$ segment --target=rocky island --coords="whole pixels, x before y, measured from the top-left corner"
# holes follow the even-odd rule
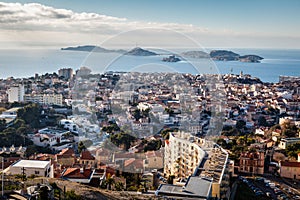
[[[265,59],[261,57],[256,55],[243,55],[245,56],[240,56],[239,59],[240,62],[250,62],[257,63],[261,61],[259,60]]]
[[[125,53],[125,55],[138,56],[153,56],[158,55],[157,53],[147,50],[143,49],[139,47],[137,47]]]
[[[162,61],[167,62],[177,62],[182,60],[174,55],[170,55],[169,57],[164,57],[162,60]]]
[[[194,58],[198,59],[205,58],[210,58],[210,55],[207,53],[203,51],[187,51],[180,54],[183,55],[181,56],[188,58]]]
[[[114,50],[103,48],[99,46],[91,45],[82,45],[84,46],[71,47],[61,48],[61,50],[76,51],[94,52],[107,53],[124,53],[127,51],[123,50],[119,49],[120,50]]]
[[[256,63],[261,62],[259,61],[265,58],[255,55],[247,55],[241,56],[238,54],[231,51],[225,50],[214,50],[210,52],[210,56],[213,60],[222,61],[234,61],[247,62],[251,62]]]

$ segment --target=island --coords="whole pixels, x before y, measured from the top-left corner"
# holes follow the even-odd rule
[[[247,55],[241,56],[238,54],[231,51],[225,50],[212,50],[209,55],[213,60],[222,61],[232,61],[249,62],[256,63],[260,62],[264,58],[257,55]]]
[[[158,55],[157,53],[147,50],[140,48],[141,47],[137,47],[125,53],[125,55],[136,56],[153,56]]]
[[[224,61],[231,61],[238,60],[240,55],[231,51],[223,50],[214,50],[210,52],[210,56],[213,60]]]
[[[259,63],[260,61],[261,60],[265,58],[255,55],[243,55],[245,56],[240,56],[239,59],[240,62],[248,62]]]
[[[100,47],[101,46],[89,45],[82,45],[84,46],[71,47],[61,48],[61,50],[74,51],[78,51],[91,52],[108,53],[125,53],[126,51],[121,49],[115,50],[108,49]]]
[[[189,58],[201,59],[202,58],[210,58],[210,55],[207,53],[203,51],[185,51],[187,52],[183,52],[180,54],[184,57]]]
[[[164,57],[162,60],[162,61],[167,62],[177,62],[182,60],[174,55],[170,55],[169,57]]]

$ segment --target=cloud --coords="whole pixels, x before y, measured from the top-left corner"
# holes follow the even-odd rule
[[[59,9],[36,3],[21,4],[19,3],[6,3],[0,2],[0,29],[11,30],[36,30],[41,31],[45,30],[50,31],[66,31],[92,32],[108,34],[109,33],[117,33],[130,30],[144,28],[159,28],[172,29],[176,31],[185,31],[183,32],[199,31],[203,32],[208,31],[205,29],[201,29],[188,24],[166,23],[148,22],[134,21],[130,21],[125,18],[121,18],[98,14],[96,13],[88,13],[84,12],[80,13],[65,9]]]
[[[97,44],[111,36],[119,34],[123,32],[139,29],[147,29],[144,31],[137,31],[127,35],[127,38],[123,37],[119,38],[119,43],[123,43],[127,41],[133,43],[144,43],[143,38],[148,37],[147,46],[154,43],[161,44],[172,43],[172,41],[178,44],[185,44],[178,36],[177,32],[184,34],[196,39],[202,44],[207,46],[227,44],[231,41],[242,44],[245,38],[252,38],[259,37],[269,39],[264,34],[255,32],[251,33],[243,33],[237,32],[231,29],[217,30],[213,30],[203,27],[195,26],[191,24],[167,23],[155,22],[133,21],[127,19],[93,13],[88,13],[84,12],[80,13],[65,9],[60,9],[36,3],[20,4],[22,3],[8,3],[0,2],[0,42],[7,44],[10,41],[15,46],[32,43],[40,44],[44,43],[48,45],[55,44],[81,44],[92,43]],[[170,30],[168,31],[149,31],[153,29]],[[293,45],[299,45],[299,39],[297,36],[296,41]],[[234,44],[231,46],[238,46]]]

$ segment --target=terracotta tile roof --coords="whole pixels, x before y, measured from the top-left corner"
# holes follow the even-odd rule
[[[150,157],[161,157],[162,155],[160,151],[148,151],[145,153],[147,155],[145,156],[149,158]]]
[[[90,178],[91,175],[93,171],[91,170],[93,169],[87,169],[73,168],[69,168],[62,174],[62,178],[70,178],[83,179]],[[80,171],[83,170],[83,172]]]
[[[280,162],[280,165],[286,167],[299,167],[300,169],[300,162],[293,162],[284,161]]]
[[[72,173],[76,171],[78,169],[76,168],[70,168],[66,169],[66,170],[63,175],[66,176],[67,176]]]
[[[131,158],[127,160],[125,160],[124,165],[126,167],[134,163],[135,162],[135,158]]]
[[[75,157],[75,153],[73,149],[69,148],[65,148],[67,149],[63,149],[59,154],[56,154],[56,157],[59,158],[71,157]]]
[[[124,167],[127,167],[132,166],[137,169],[143,169],[143,160],[141,159],[130,158],[132,159],[125,160],[124,165]]]
[[[66,148],[64,149],[58,154],[63,155],[67,155],[65,154],[71,155],[75,153],[73,149],[71,148]]]
[[[130,158],[135,157],[134,153],[130,153],[126,152],[126,153],[121,152],[119,153],[115,153],[115,159],[118,158]]]
[[[87,160],[95,160],[95,158],[90,152],[86,150],[87,151],[82,151],[80,157],[80,159]]]

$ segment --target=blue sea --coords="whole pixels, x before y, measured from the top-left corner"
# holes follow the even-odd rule
[[[250,54],[255,54],[264,57],[261,63],[246,63],[235,61],[212,61],[209,59],[190,59],[174,63],[162,62],[163,55],[155,56],[142,57],[121,55],[116,53],[94,53],[74,51],[63,51],[59,49],[30,49],[6,50],[2,49],[0,52],[0,78],[14,77],[19,78],[34,76],[35,73],[42,74],[56,72],[61,68],[69,68],[78,69],[82,66],[90,67],[93,73],[101,73],[107,71],[131,71],[154,72],[158,71],[188,73],[196,74],[201,73],[210,73],[214,74],[218,73],[225,74],[230,73],[239,74],[241,71],[245,74],[250,74],[251,76],[260,78],[263,82],[278,82],[280,75],[295,76],[300,76],[300,50],[266,49],[229,49],[241,55]]]

